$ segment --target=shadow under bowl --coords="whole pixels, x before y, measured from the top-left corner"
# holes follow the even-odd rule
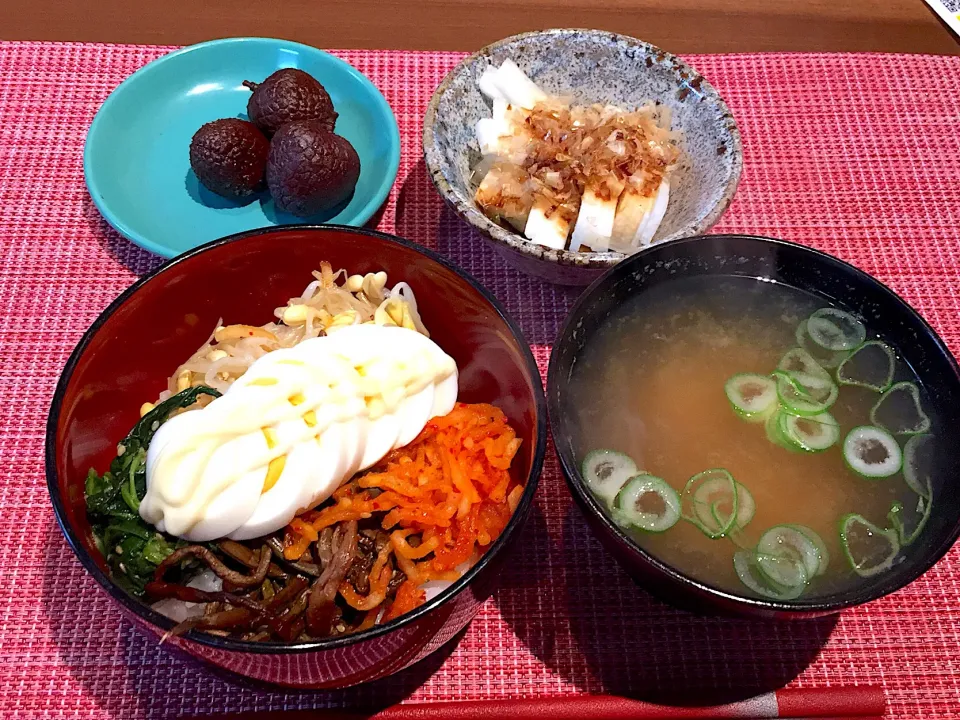
[[[691,278],[724,276],[761,279],[806,291],[854,312],[901,353],[901,357],[913,370],[924,387],[936,389],[926,394],[941,428],[960,428],[960,369],[947,347],[925,320],[890,289],[861,270],[824,253],[782,240],[742,235],[713,235],[684,239],[652,247],[625,260],[592,284],[576,302],[553,348],[548,375],[547,399],[553,436],[564,476],[573,496],[594,533],[628,573],[648,591],[675,605],[699,612],[787,619],[822,616],[878,599],[910,584],[933,566],[960,537],[960,444],[940,441],[934,457],[934,502],[931,516],[921,536],[894,568],[866,579],[847,590],[812,598],[783,601],[738,595],[693,578],[644,549],[608,516],[608,512],[588,489],[581,474],[576,438],[576,419],[568,401],[576,376],[574,365],[610,315],[626,302],[665,284]]]
[[[240,641],[193,630],[164,643],[225,671],[258,681],[291,687],[334,688],[379,679],[409,666],[438,649],[465,627],[492,591],[501,567],[527,518],[543,462],[546,438],[546,410],[539,371],[520,330],[500,304],[474,279],[434,253],[386,234],[340,226],[294,226],[262,229],[221,239],[186,253],[135,283],[107,308],[85,334],[68,361],[56,389],[48,421],[45,450],[48,487],[58,524],[83,566],[135,624],[158,638],[175,624],[120,588],[112,579],[93,539],[85,508],[84,481],[89,468],[104,469],[116,454],[116,446],[138,419],[139,406],[166,388],[168,375],[204,343],[220,319],[225,323],[261,324],[273,320],[273,310],[301,292],[322,259],[356,274],[384,270],[395,281],[406,280],[415,291],[422,319],[440,346],[458,362],[460,401],[493,403],[503,410],[523,442],[511,470],[526,485],[520,504],[503,533],[463,577],[423,606],[395,620],[355,634],[320,641],[285,644]]]
[[[671,178],[670,202],[654,243],[705,233],[719,220],[736,193],[743,165],[741,136],[729,108],[706,79],[677,57],[638,39],[600,30],[554,29],[520,34],[490,44],[461,62],[446,76],[430,100],[424,120],[423,143],[426,165],[437,191],[462,219],[479,231],[505,259],[520,270],[557,284],[586,285],[625,257],[618,252],[586,253],[557,250],[538,245],[488,219],[474,203],[473,169],[481,159],[476,137],[476,121],[491,115],[491,105],[478,90],[478,81],[485,68],[512,58],[547,94],[572,97],[575,104],[611,103],[630,110],[652,100],[670,109],[673,129],[683,131],[681,159]]]

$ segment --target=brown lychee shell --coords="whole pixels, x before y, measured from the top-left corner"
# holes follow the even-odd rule
[[[248,101],[247,112],[249,118],[269,137],[278,131],[283,125],[297,120],[314,119],[320,120],[329,131],[333,132],[337,117],[330,97],[323,86],[315,78],[303,71],[292,67],[276,71],[259,84],[247,80],[243,83],[254,92]]]
[[[300,217],[307,217],[336,206],[348,198],[354,190],[360,174],[360,160],[355,148],[344,138],[329,131],[321,120],[311,119],[292,122],[283,126],[272,138],[266,173],[267,183],[277,208]]]
[[[196,132],[191,141],[189,152],[191,166],[199,181],[209,190],[221,196],[232,199],[243,199],[263,189],[265,169],[269,152],[269,141],[254,124],[240,119],[228,118],[213,121],[204,125]]]

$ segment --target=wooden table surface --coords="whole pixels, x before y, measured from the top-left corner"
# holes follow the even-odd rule
[[[677,53],[775,51],[878,51],[947,54],[960,54],[960,43],[921,0],[525,0],[247,0],[0,0],[0,39],[84,41],[161,44],[187,44],[218,37],[248,35],[282,37],[322,47],[469,50],[516,32],[549,27],[597,27],[634,35]]]

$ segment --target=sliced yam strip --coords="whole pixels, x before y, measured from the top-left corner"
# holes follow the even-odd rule
[[[651,244],[665,216],[669,201],[670,189],[670,181],[664,176],[658,189],[652,208],[638,229],[633,244],[635,248],[645,247]]]
[[[610,242],[610,248],[627,254],[635,251],[634,239],[638,236],[638,232],[653,206],[655,199],[655,195],[645,196],[628,189],[620,195],[614,220]]]
[[[588,186],[583,195],[570,244],[570,251],[579,251],[584,245],[595,251],[606,251],[609,247],[614,225],[619,196],[622,192],[622,187],[610,187],[609,182],[606,189],[596,185]],[[609,192],[603,191],[609,188]]]
[[[493,77],[493,83],[501,97],[505,98],[510,104],[526,109],[533,109],[537,103],[546,100],[547,96],[517,65],[514,61],[507,59],[501,65]]]
[[[540,195],[534,202],[529,214],[524,230],[525,236],[535,243],[555,249],[562,250],[566,245],[572,222],[570,218],[576,215],[575,209],[567,207],[556,207],[552,201]]]

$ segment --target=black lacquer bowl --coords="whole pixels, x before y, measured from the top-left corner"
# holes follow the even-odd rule
[[[105,468],[116,452],[116,446],[137,420],[139,405],[165,388],[168,375],[206,339],[218,320],[259,324],[272,320],[273,309],[300,292],[321,260],[361,273],[380,269],[415,288],[421,315],[437,343],[458,362],[461,402],[491,402],[503,410],[523,442],[511,469],[526,486],[520,504],[504,531],[461,579],[414,611],[362,632],[314,642],[262,643],[230,639],[193,629],[164,643],[229,673],[257,681],[294,687],[321,688],[342,687],[381,678],[411,665],[442,646],[466,626],[493,589],[530,510],[543,459],[546,439],[546,413],[540,376],[532,354],[519,329],[496,300],[471,277],[431,251],[382,233],[340,226],[293,226],[263,229],[228,237],[191,250],[138,281],[113,302],[87,331],[67,363],[53,398],[46,436],[46,472],[53,509],[66,538],[84,567],[131,621],[158,638],[175,624],[114,582],[93,540],[84,499],[84,479],[89,468]]]
[[[960,537],[960,444],[942,436],[960,427],[960,369],[947,347],[925,320],[885,285],[851,265],[814,249],[774,239],[737,235],[711,235],[674,241],[651,247],[617,265],[592,284],[576,302],[554,346],[549,369],[547,399],[553,435],[563,471],[571,491],[594,533],[640,585],[671,603],[697,611],[781,618],[815,617],[871,601],[901,589],[931,568]],[[941,430],[935,462],[934,505],[930,519],[920,538],[905,550],[905,559],[890,570],[866,579],[851,590],[814,598],[780,601],[738,595],[693,579],[648,553],[610,519],[584,483],[573,443],[576,418],[567,415],[565,397],[570,390],[572,370],[577,359],[607,316],[624,301],[665,283],[699,276],[737,276],[766,279],[809,292],[856,312],[898,350],[926,388]]]

